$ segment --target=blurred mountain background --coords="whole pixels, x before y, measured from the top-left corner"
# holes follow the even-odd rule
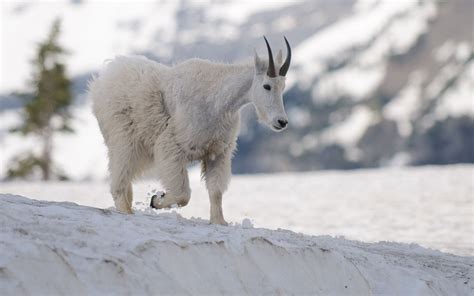
[[[276,134],[257,123],[253,107],[244,107],[241,133],[233,166],[234,173],[246,173],[332,169],[349,169],[386,166],[465,163],[474,163],[474,43],[473,38],[474,0],[444,1],[373,1],[237,1],[153,1],[133,2],[77,1],[2,3],[1,10],[0,161],[0,177],[4,177],[10,160],[14,155],[37,147],[38,139],[11,134],[7,131],[19,123],[22,103],[17,93],[27,91],[36,44],[46,37],[53,20],[61,17],[63,28],[60,43],[71,53],[64,59],[71,79],[74,99],[72,124],[75,134],[62,134],[55,137],[54,159],[69,177],[76,180],[101,179],[106,176],[107,164],[105,148],[86,96],[87,82],[100,68],[105,60],[124,54],[142,54],[160,62],[171,64],[193,57],[229,62],[239,61],[251,57],[255,47],[261,55],[266,55],[262,36],[266,35],[275,51],[284,47],[282,35],[286,35],[293,47],[293,59],[288,76],[284,100],[290,123],[286,131]]]

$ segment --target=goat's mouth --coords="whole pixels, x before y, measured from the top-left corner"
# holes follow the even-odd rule
[[[272,128],[273,130],[278,132],[284,129],[284,128],[280,126],[272,125]]]

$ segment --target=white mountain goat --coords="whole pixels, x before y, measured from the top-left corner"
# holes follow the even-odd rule
[[[241,64],[219,64],[199,59],[191,59],[172,67],[160,64],[142,57],[118,57],[108,63],[101,73],[90,82],[89,93],[93,103],[93,112],[97,119],[108,150],[111,179],[111,191],[117,210],[126,213],[132,213],[132,180],[150,168],[156,169],[159,178],[166,191],[162,196],[151,200],[151,206],[155,208],[167,208],[175,205],[184,206],[190,201],[190,190],[186,166],[189,162],[202,161],[202,172],[210,197],[210,223],[226,225],[222,209],[222,194],[226,191],[231,175],[231,161],[239,129],[240,109],[249,102],[255,106],[259,120],[275,131],[286,129],[288,122],[283,103],[282,95],[285,85],[285,78],[291,62],[291,49],[286,37],[287,57],[283,63],[280,49],[275,64],[269,43],[264,36],[268,52],[268,62],[255,54],[254,62]]]

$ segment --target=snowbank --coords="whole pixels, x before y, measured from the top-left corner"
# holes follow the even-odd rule
[[[353,294],[360,295],[381,294],[402,295],[467,295],[474,290],[472,268],[474,261],[472,257],[461,257],[425,249],[415,245],[388,243],[366,244],[339,238],[307,236],[284,230],[255,229],[246,219],[242,225],[233,225],[228,227],[209,225],[207,220],[185,219],[175,213],[163,213],[158,215],[152,210],[139,212],[134,215],[124,215],[113,211],[82,206],[67,202],[60,203],[33,200],[19,196],[0,194],[0,295],[35,294],[223,294],[293,294],[332,295]]]
[[[230,222],[239,222],[247,216],[256,226],[271,229],[285,228],[292,231],[315,235],[343,236],[349,239],[367,242],[389,241],[418,244],[424,247],[463,256],[474,256],[474,246],[472,238],[474,231],[474,181],[474,165],[408,167],[343,171],[320,171],[301,173],[234,175],[223,200],[223,206],[226,219]],[[34,182],[18,181],[0,183],[0,193],[16,194],[39,200],[63,202],[68,201],[97,208],[111,208],[113,204],[108,182],[100,181],[68,182]],[[188,206],[175,210],[184,218],[209,218],[209,201],[207,189],[200,176],[200,168],[194,167],[188,172],[192,196]],[[134,185],[134,210],[142,210],[148,207],[146,196],[152,189],[165,190],[155,178],[139,180]],[[69,161],[77,164],[77,157]]]

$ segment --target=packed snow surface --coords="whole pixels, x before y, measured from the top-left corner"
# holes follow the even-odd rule
[[[362,295],[467,295],[473,292],[473,258],[456,256],[425,249],[418,246],[387,243],[368,244],[325,236],[314,237],[283,230],[271,230],[255,228],[247,221],[226,227],[210,225],[207,220],[186,219],[175,213],[156,214],[153,210],[136,211],[135,215],[125,215],[111,210],[86,207],[67,202],[38,201],[15,195],[0,194],[0,295],[34,294],[51,295],[102,295],[106,294],[123,295],[190,294],[199,295],[220,294],[249,295],[261,294]]]
[[[225,194],[223,200],[224,215],[228,222],[240,222],[247,217],[255,226],[273,229],[283,228],[306,234],[344,236],[349,239],[367,242],[390,241],[405,243],[415,243],[425,247],[460,255],[474,256],[474,165],[455,165],[451,166],[432,166],[412,168],[396,168],[349,171],[330,171],[260,175],[233,175],[229,190]],[[36,199],[54,201],[67,201],[100,208],[109,208],[114,206],[107,182],[5,182],[0,184],[0,193],[18,194]],[[187,206],[175,210],[185,218],[199,217],[205,219],[209,219],[209,199],[205,186],[200,179],[199,170],[194,168],[190,170],[191,200]],[[134,210],[142,210],[148,207],[147,194],[154,189],[163,189],[155,179],[138,182],[134,185]]]

